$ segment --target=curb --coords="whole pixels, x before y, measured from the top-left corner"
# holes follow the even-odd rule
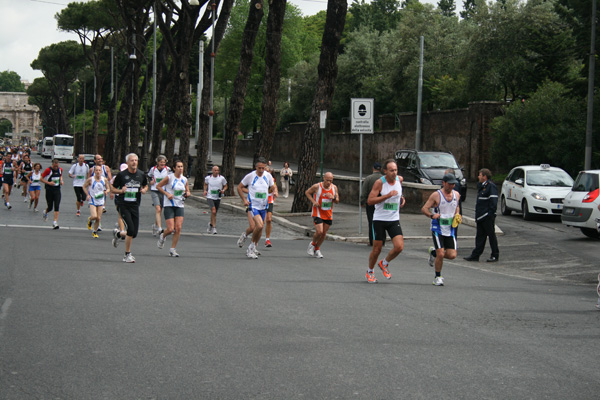
[[[274,212],[272,217],[272,221],[277,223],[308,237],[312,236],[314,232],[313,228],[298,224],[283,217]],[[368,237],[347,237],[331,234],[327,234],[327,240],[340,241],[363,244],[368,243]],[[245,207],[232,204],[225,202],[221,202],[220,207],[244,215],[246,214]],[[206,197],[192,194],[188,199],[203,204],[208,204]],[[474,218],[463,216],[463,224],[473,227],[477,227]],[[405,236],[404,240],[417,239],[430,239],[430,236]],[[504,234],[500,228],[496,225],[495,227],[497,235],[503,235]]]

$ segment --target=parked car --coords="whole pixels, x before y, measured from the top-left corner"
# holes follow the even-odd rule
[[[600,204],[599,186],[600,178],[600,170],[587,170],[579,173],[573,185],[571,190],[565,198],[562,219],[562,223],[568,226],[579,227],[583,234],[592,238],[600,238],[600,234],[598,230],[597,221],[600,217],[600,211],[598,207]]]
[[[395,158],[398,168],[398,174],[402,176],[407,182],[413,182],[437,185],[442,185],[442,179],[447,169],[450,168],[454,170],[456,177],[460,184],[460,192],[462,201],[466,199],[467,189],[466,180],[464,177],[462,169],[458,164],[452,153],[448,152],[424,151],[409,149],[395,151]]]
[[[84,161],[90,168],[91,169],[94,167],[95,163],[95,155],[93,154],[83,154],[84,156]],[[76,163],[78,159],[79,158],[75,157],[73,162]]]
[[[519,166],[512,169],[502,185],[500,201],[502,215],[510,215],[512,211],[521,212],[524,220],[531,220],[533,215],[560,215],[563,211],[563,202],[566,196],[570,191],[574,181],[569,174],[562,169],[545,164],[537,166]]]

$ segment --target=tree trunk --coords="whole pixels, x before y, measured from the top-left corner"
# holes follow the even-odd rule
[[[317,168],[316,155],[319,144],[318,139],[319,129],[320,111],[330,109],[337,75],[337,59],[340,40],[343,31],[347,9],[347,0],[329,0],[328,4],[326,21],[321,48],[320,62],[318,68],[318,80],[310,118],[302,141],[297,178],[296,194],[292,206],[292,212],[305,212],[311,210],[311,204],[304,194],[314,182]]]
[[[204,87],[201,94],[201,107],[200,112],[198,141],[196,144],[196,158],[194,168],[194,190],[199,190],[203,188],[204,181],[204,177],[207,173],[208,143],[208,106],[210,95],[209,89],[206,84],[210,78],[209,72],[210,70],[210,59],[212,47],[212,41],[204,52],[204,64],[199,72],[203,74]],[[234,1],[235,0],[224,0],[212,40],[214,40],[215,53],[218,52],[219,46],[227,27]]]
[[[92,129],[91,144],[90,150],[92,154],[97,154],[98,150],[98,139],[99,119],[101,103],[102,95],[102,84],[104,80],[102,76],[97,76],[96,80],[97,82],[95,93],[95,97],[94,108]]]
[[[234,88],[230,103],[224,135],[223,163],[222,168],[223,174],[229,185],[228,194],[232,195],[234,191],[235,161],[239,129],[242,117],[247,86],[250,76],[254,46],[262,18],[264,14],[262,0],[251,0],[250,9],[242,40],[242,44],[239,68],[234,83]]]
[[[286,0],[272,0],[269,7],[269,12],[267,24],[266,41],[265,70],[263,89],[260,135],[254,157],[254,163],[259,157],[263,157],[268,161],[271,157],[272,147],[278,118],[277,111],[277,105],[280,86],[281,48],[281,43],[286,4]]]
[[[167,50],[165,44],[161,44],[157,54],[157,93],[155,106],[154,123],[152,135],[152,145],[150,159],[150,165],[153,165],[157,157],[161,154],[162,148],[162,132],[165,119],[167,93],[169,93],[171,89],[171,80],[168,78],[172,75],[168,68],[167,61]]]

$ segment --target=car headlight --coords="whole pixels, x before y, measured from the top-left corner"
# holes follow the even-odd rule
[[[531,195],[534,199],[542,201],[546,201],[548,199],[542,194],[536,193],[532,193]]]
[[[425,178],[420,178],[421,183],[431,185],[433,184],[429,179]]]

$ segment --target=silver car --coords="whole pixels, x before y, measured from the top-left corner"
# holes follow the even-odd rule
[[[598,228],[598,220],[600,220],[600,209],[599,211],[600,199],[599,187],[600,179],[600,170],[588,170],[586,171],[581,171],[574,182],[572,189],[564,199],[564,207],[562,215],[562,223],[568,226],[578,227],[584,235],[593,238],[600,238],[600,234]]]

